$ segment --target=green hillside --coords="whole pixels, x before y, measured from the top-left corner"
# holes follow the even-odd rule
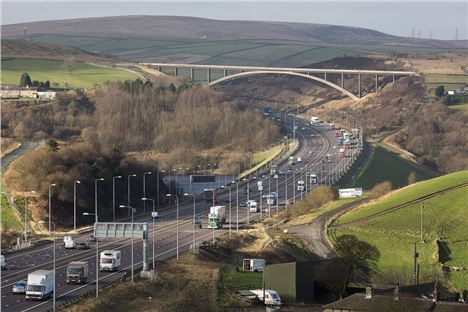
[[[413,257],[414,243],[417,242],[417,249],[420,254],[419,259],[421,281],[432,281],[437,274],[441,278],[441,265],[448,267],[465,267],[463,271],[451,271],[445,276],[452,286],[458,289],[468,289],[468,242],[466,238],[466,230],[468,226],[468,220],[466,216],[468,209],[468,186],[465,187],[450,191],[424,201],[423,206],[419,203],[412,204],[406,207],[348,227],[344,229],[338,229],[331,232],[331,237],[336,237],[346,234],[354,235],[359,239],[367,242],[379,249],[381,254],[378,267],[382,274],[378,279],[388,282],[410,283],[412,279]],[[377,201],[344,215],[337,220],[339,224],[355,221],[392,207],[453,186],[468,182],[468,171],[462,171],[418,183],[394,192]],[[424,243],[421,242],[420,222],[421,218],[421,208],[422,206],[423,234]]]
[[[19,83],[22,72],[28,72],[32,80],[44,81],[48,80],[52,83],[59,83],[59,87],[63,88],[65,84],[69,87],[74,88],[87,88],[91,87],[95,84],[101,84],[107,81],[115,81],[120,80],[135,79],[140,76],[122,69],[108,68],[95,66],[80,62],[74,63],[71,75],[64,67],[62,61],[35,59],[10,59],[2,61],[1,68],[2,73],[1,80],[1,84],[11,84],[15,85]]]
[[[398,154],[393,152],[379,144],[372,144],[370,147],[370,151],[369,156],[363,168],[355,178],[347,184],[351,187],[361,187],[364,189],[369,190],[376,184],[385,181],[391,181],[394,188],[400,188],[407,185],[408,176],[413,172],[416,173],[417,181],[421,181],[436,177],[437,174],[422,166],[416,164],[400,157]]]

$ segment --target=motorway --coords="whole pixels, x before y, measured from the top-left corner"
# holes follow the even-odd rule
[[[214,237],[228,232],[230,225],[235,232],[238,222],[240,230],[249,222],[276,212],[276,208],[286,209],[286,200],[291,204],[306,194],[297,191],[295,186],[301,178],[305,181],[305,172],[318,172],[319,184],[327,184],[350,158],[338,158],[337,139],[327,125],[312,126],[305,119],[297,118],[297,126],[296,135],[299,141],[299,147],[293,156],[301,157],[302,161],[291,166],[284,162],[278,166],[280,173],[277,180],[266,174],[266,177],[251,178],[249,199],[260,200],[262,194],[265,195],[270,191],[280,193],[280,202],[278,206],[273,205],[269,212],[263,199],[263,212],[249,213],[247,207],[238,205],[247,200],[246,183],[241,181],[238,186],[238,195],[236,185],[231,187],[232,209],[227,211],[226,223],[223,228],[215,231],[206,228],[208,211],[211,205],[204,200],[196,200],[196,214],[202,217],[203,229],[196,229],[196,242],[211,241]],[[38,269],[52,269],[52,256],[53,244],[48,244],[6,255],[8,270],[2,272],[0,302],[1,311],[46,311],[52,308],[52,299],[45,301],[27,301],[23,295],[15,295],[11,293],[12,285],[19,280],[27,279],[27,274]],[[95,249],[93,244],[89,250],[64,249],[61,241],[57,239],[56,258],[56,304],[61,304],[95,289]],[[161,208],[159,219],[153,229],[150,216],[142,218],[134,222],[149,222],[148,251],[150,267],[152,262],[152,238],[154,232],[156,261],[164,260],[175,256],[177,231],[175,206]],[[131,257],[131,239],[100,239],[99,250],[116,249],[122,251],[122,262],[118,272],[99,273],[99,288],[104,287],[122,278],[125,272],[130,279]],[[193,214],[193,199],[179,203],[179,252],[187,251],[192,243],[194,235],[192,222]],[[69,261],[89,261],[89,273],[87,284],[79,285],[68,285],[65,281],[65,269]],[[134,251],[135,269],[142,268],[142,240],[134,239]],[[229,205],[229,194],[226,190],[218,194],[218,202]],[[74,236],[76,241],[85,240],[90,236],[89,232]],[[264,191],[261,195],[257,190],[257,182],[263,178]],[[322,160],[327,153],[332,155],[332,163],[323,163]],[[357,150],[349,150],[351,154]],[[311,185],[307,183],[309,191]]]

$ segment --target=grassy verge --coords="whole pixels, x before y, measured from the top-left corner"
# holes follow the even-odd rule
[[[251,160],[251,169],[241,173],[240,178],[249,174],[250,173],[255,171],[269,162],[282,152],[283,148],[283,144],[280,144],[275,146],[268,150],[259,152],[253,154]],[[290,146],[290,148],[294,148],[294,146]]]
[[[244,290],[258,289],[262,287],[262,272],[247,272],[241,271],[231,266],[226,266],[221,269],[220,274],[220,279],[221,285],[233,291]]]
[[[462,103],[460,104],[452,105],[448,106],[448,108],[453,109],[468,110],[468,103]]]
[[[98,67],[80,62],[76,62],[73,66],[71,75],[63,66],[63,62],[59,61],[30,59],[10,59],[2,61],[1,68],[2,72],[1,81],[2,84],[18,84],[21,76],[23,72],[28,72],[32,80],[44,81],[48,80],[52,83],[59,83],[60,88],[66,86],[73,88],[89,88],[96,84],[102,84],[108,81],[112,81],[132,79],[138,78],[139,76],[126,70],[121,69]]]
[[[19,220],[15,212],[13,207],[10,206],[8,198],[5,194],[1,194],[1,224],[2,230],[13,230],[20,231],[24,228],[22,224]]]
[[[433,281],[436,276],[441,276],[440,264],[446,267],[468,267],[468,242],[466,238],[466,228],[468,228],[468,221],[465,217],[468,209],[467,187],[439,195],[425,201],[422,210],[422,232],[424,243],[421,243],[420,223],[421,219],[421,204],[417,203],[349,228],[337,230],[331,234],[336,237],[346,234],[354,235],[359,239],[367,242],[379,249],[381,255],[378,263],[378,267],[385,281],[399,281],[403,283],[411,283],[412,277],[414,242],[417,242],[417,248],[420,255],[417,261],[420,265],[421,281]],[[393,193],[377,201],[342,216],[337,222],[341,223],[357,220],[367,215],[381,211],[392,206],[424,195],[439,190],[468,181],[468,171],[464,171],[418,183],[402,190]],[[466,269],[461,271],[450,271],[444,278],[456,289],[468,289],[468,273]],[[438,248],[436,240],[441,241]]]
[[[407,185],[407,179],[411,172],[415,172],[418,181],[429,179],[437,176],[437,173],[431,171],[424,167],[409,161],[402,158],[396,153],[384,148],[384,144],[372,144],[368,160],[359,174],[352,179],[348,184],[352,187],[361,187],[364,189],[370,189],[376,184],[385,181],[390,181],[395,188],[399,188]]]

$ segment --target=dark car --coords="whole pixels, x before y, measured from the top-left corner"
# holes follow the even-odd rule
[[[93,235],[95,234],[90,234],[89,238],[89,242],[96,242],[97,240],[95,236]]]
[[[13,294],[25,294],[26,292],[27,281],[25,280],[23,280],[14,284],[12,290]]]
[[[90,248],[89,243],[85,241],[81,241],[83,242],[76,242],[75,245],[75,249],[80,250],[85,250]]]

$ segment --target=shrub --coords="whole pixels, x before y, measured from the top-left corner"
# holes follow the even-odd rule
[[[388,193],[392,190],[392,183],[389,181],[385,181],[380,183],[379,183],[374,186],[371,191],[371,197],[376,198],[380,197]]]

